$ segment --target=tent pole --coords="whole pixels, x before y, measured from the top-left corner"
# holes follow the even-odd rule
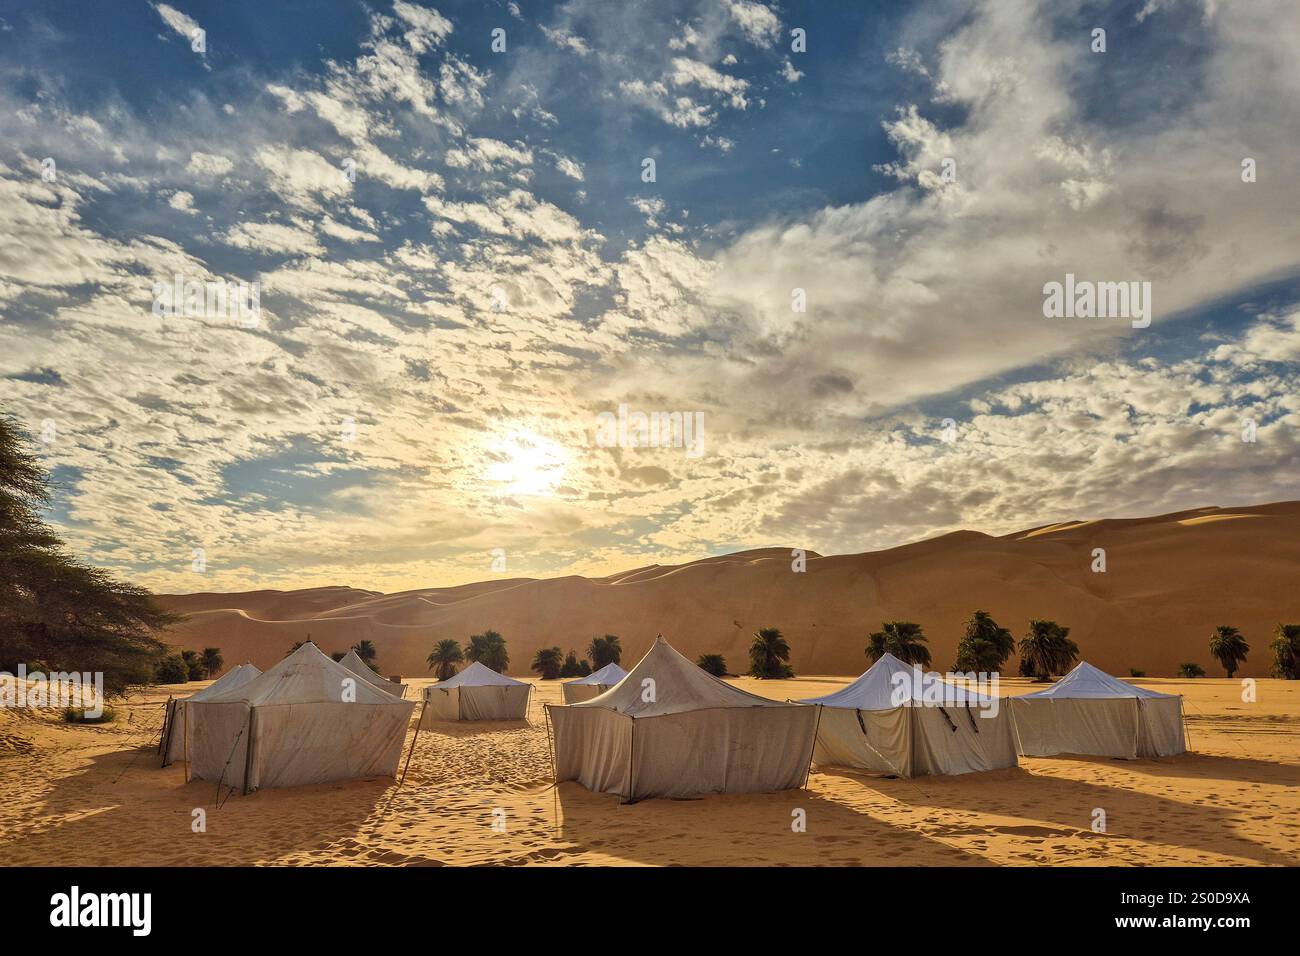
[[[810,750],[803,788],[806,790],[809,782],[820,724],[820,720],[822,713],[822,705],[816,705],[818,709],[812,746]]]
[[[165,765],[165,751],[164,744],[166,739],[169,735],[173,721],[169,719],[172,715],[170,711],[173,695],[169,694],[168,698],[164,706],[164,730],[161,736],[159,746],[159,753],[164,755],[164,767]]]
[[[634,770],[635,738],[635,718],[629,715],[629,719],[632,720],[631,737],[631,741],[629,749],[629,776],[628,795],[626,801],[629,805],[635,803]]]
[[[254,731],[255,707],[250,705],[248,723],[248,739],[246,743],[246,759],[242,795],[247,795],[250,791],[249,782],[251,770],[255,737]]]
[[[413,754],[420,730],[428,700],[427,690],[424,699],[410,749],[398,785],[399,789],[402,786]]]
[[[183,717],[183,763],[186,783],[190,782],[190,766],[188,746],[188,706]]]

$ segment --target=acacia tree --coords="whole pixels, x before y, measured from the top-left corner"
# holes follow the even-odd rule
[[[180,618],[162,609],[146,589],[116,580],[108,572],[79,562],[39,515],[50,504],[49,477],[32,450],[30,438],[11,417],[0,415],[0,668],[11,672],[21,663],[40,666],[51,671],[86,671],[103,673],[105,693],[117,696],[132,686],[151,683],[167,650],[158,634]]]

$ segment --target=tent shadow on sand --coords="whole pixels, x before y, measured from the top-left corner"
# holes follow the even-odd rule
[[[425,734],[433,734],[456,738],[463,738],[514,730],[526,730],[535,725],[525,719],[460,721],[454,720],[435,720],[427,716],[419,724],[420,745],[423,749]],[[409,734],[405,747],[409,749],[411,741]],[[407,751],[403,750],[403,762]]]
[[[947,778],[921,777],[910,780],[871,777],[838,768],[827,768],[821,773],[855,780],[919,811],[932,808],[971,813],[972,820],[955,826],[964,836],[981,829],[992,838],[1008,835],[1033,838],[1079,836],[1100,841],[1091,854],[1098,865],[1150,862],[1128,858],[1107,848],[1107,840],[1123,839],[1247,859],[1259,864],[1295,866],[1299,860],[1238,835],[1232,826],[1234,811],[1189,803],[1132,790],[1035,773],[1023,767]],[[1125,761],[1097,758],[1095,762],[1109,766],[1129,764],[1138,772],[1175,762]],[[1093,808],[1106,810],[1109,833],[1095,835],[1090,830]],[[1023,825],[981,824],[977,818],[990,814],[1032,821]]]
[[[617,795],[592,793],[574,782],[560,783],[553,798],[558,802],[559,836],[581,850],[648,865],[802,866],[821,865],[985,865],[989,862],[977,855],[888,824],[870,815],[804,789],[748,794],[715,794],[689,799],[649,799],[627,805]],[[796,833],[791,830],[792,810],[806,811],[807,832]]]
[[[93,756],[88,767],[58,777],[42,798],[32,817],[63,818],[61,822],[46,822],[23,835],[30,848],[49,847],[42,860],[52,865],[68,862],[63,851],[75,846],[77,865],[250,865],[356,838],[394,783],[391,778],[375,778],[260,791],[246,797],[222,787],[223,806],[217,807],[215,783],[196,779],[185,784],[181,764],[160,770],[155,744]],[[206,833],[196,834],[191,829],[193,810],[201,806],[207,813]],[[291,812],[268,812],[268,804],[285,801]],[[345,800],[339,799],[339,788],[350,790]]]
[[[1300,787],[1300,766],[1251,758],[1204,754],[1190,752],[1174,758],[1137,761],[1117,761],[1113,758],[1077,755],[1038,759],[1058,759],[1109,766],[1128,762],[1133,769],[1145,775],[1158,777],[1208,779],[1296,787]]]

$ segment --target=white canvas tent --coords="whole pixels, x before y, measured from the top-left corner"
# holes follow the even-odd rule
[[[835,693],[804,702],[822,705],[813,765],[854,767],[906,777],[934,774],[952,775],[1017,765],[1017,758],[1012,719],[1003,699],[995,700],[907,664],[887,652],[853,683]]]
[[[236,666],[206,688],[187,697],[170,700],[166,712],[159,749],[162,756],[162,766],[167,767],[177,760],[183,759],[184,739],[183,727],[184,711],[187,702],[206,700],[246,684],[262,673],[258,668],[250,663],[245,663]]]
[[[566,682],[562,686],[563,700],[565,704],[572,704],[587,700],[604,693],[619,683],[628,673],[616,663],[610,663],[591,674],[584,677]]]
[[[364,777],[395,775],[414,704],[377,689],[322,653],[310,641],[249,683],[198,702],[191,701],[185,709],[186,756],[193,776],[249,791],[260,788],[283,787]]]
[[[378,674],[352,649],[338,663],[371,683],[379,689],[403,699],[406,692],[406,685],[398,682],[391,681]]]
[[[532,685],[498,673],[479,662],[473,662],[454,676],[427,688],[425,694],[429,718],[437,720],[526,720]]]
[[[591,791],[617,794],[630,801],[653,797],[683,797],[714,792],[733,793],[776,791],[800,787],[805,783],[816,734],[818,708],[792,702],[779,702],[747,693],[711,676],[660,639],[618,685],[595,698],[572,705],[546,707],[553,730],[556,782],[575,780]]]
[[[1160,693],[1123,682],[1083,661],[1048,689],[1010,699],[1021,755],[1048,756],[1065,753],[1126,758],[1168,756],[1186,751],[1182,719],[1182,697]]]

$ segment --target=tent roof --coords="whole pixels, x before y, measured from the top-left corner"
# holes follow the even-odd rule
[[[1114,677],[1084,661],[1050,687],[1034,693],[1024,695],[1017,699],[1039,699],[1043,698],[1064,699],[1164,698],[1171,698],[1179,695],[1165,694],[1129,684]]]
[[[353,648],[337,663],[367,680],[377,687],[388,693],[395,695],[395,690],[400,689],[395,684],[375,672],[357,653]]]
[[[934,701],[957,704],[982,705],[989,703],[990,698],[967,689],[959,684],[944,680],[936,674],[923,672],[919,667],[905,663],[891,654],[886,653],[853,682],[840,690],[825,696],[805,700],[804,703],[819,704],[829,707],[866,710],[886,710]]]
[[[499,686],[522,685],[527,683],[516,680],[496,672],[480,662],[474,662],[447,680],[438,682],[434,687],[444,689],[463,686]]]
[[[315,703],[337,703],[342,701],[343,680],[351,679],[355,685],[355,703],[380,704],[406,703],[367,682],[355,680],[358,675],[327,657],[312,642],[306,642],[290,655],[246,684],[207,698],[207,703],[244,701],[256,706]]]
[[[599,708],[616,711],[631,717],[651,717],[713,708],[784,707],[801,705],[780,702],[742,691],[709,674],[675,650],[660,635],[646,654],[619,684],[594,698],[568,706],[579,708]],[[654,679],[655,700],[648,702],[643,699],[645,679]]]
[[[611,662],[593,673],[584,677],[566,682],[571,684],[588,685],[615,685],[627,676],[628,672],[623,669],[616,663]]]
[[[192,701],[204,701],[243,686],[259,676],[262,672],[250,663],[245,663],[236,666],[206,688],[184,699]]]

